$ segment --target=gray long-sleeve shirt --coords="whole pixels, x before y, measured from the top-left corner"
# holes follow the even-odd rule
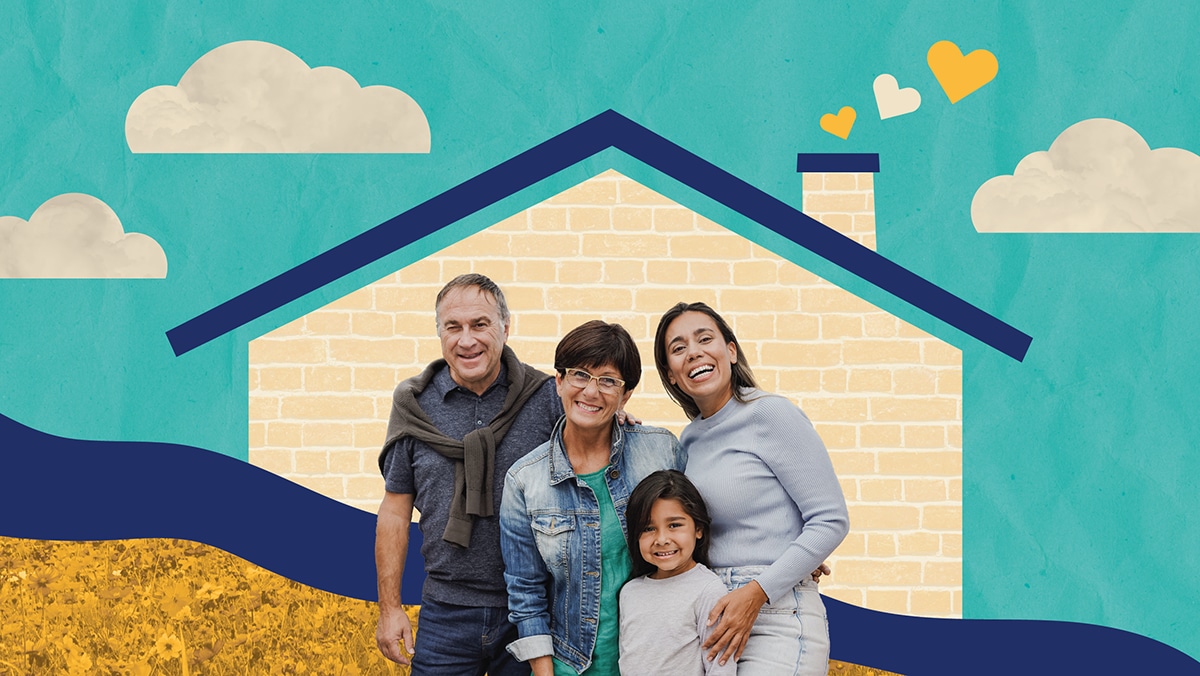
[[[686,473],[700,491],[712,517],[709,559],[712,567],[770,566],[756,578],[772,603],[808,575],[841,543],[849,529],[848,510],[829,455],[809,419],[789,399],[757,390],[744,390],[746,403],[731,399],[720,411],[705,419],[694,419],[679,438],[688,458]]]
[[[737,662],[730,659],[723,667],[718,660],[707,661],[701,645],[714,627],[707,626],[707,617],[716,603],[728,590],[713,572],[701,564],[696,564],[693,569],[669,578],[658,580],[647,577],[636,578],[625,584],[620,593],[620,653],[619,664],[621,676],[736,676]]]

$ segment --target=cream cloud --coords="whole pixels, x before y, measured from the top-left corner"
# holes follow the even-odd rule
[[[177,86],[158,86],[141,93],[130,107],[126,119],[126,140],[134,153],[428,153],[430,148],[430,128],[421,107],[405,92],[386,86],[362,86],[345,71],[332,67],[311,68],[288,50],[267,42],[241,41],[218,46],[198,59],[184,74]]]
[[[160,245],[148,235],[126,232],[114,211],[100,199],[81,193],[69,193],[56,196],[42,204],[27,221],[13,216],[0,216],[0,278],[161,278],[166,277],[167,259]]]
[[[1033,152],[1018,163],[1013,175],[991,178],[976,191],[971,207],[972,220],[978,232],[1200,232],[1200,156],[1179,148],[1152,149],[1135,130],[1113,119],[1098,118],[1081,121],[1065,129],[1046,151]]]

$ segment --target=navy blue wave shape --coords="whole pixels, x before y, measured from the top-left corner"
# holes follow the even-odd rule
[[[824,596],[831,636],[831,658],[911,676],[1015,675],[1140,674],[1200,674],[1200,663],[1184,653],[1154,639],[1118,629],[1084,623],[1038,620],[999,620],[926,618],[891,614],[864,609]],[[1147,612],[1153,612],[1153,600],[1147,598]]]
[[[295,581],[336,594],[372,601],[377,600],[374,542],[375,517],[237,459],[195,447],[163,443],[82,441],[44,434],[0,414],[0,536],[46,540],[109,540],[139,538],[180,538],[217,547]],[[406,576],[401,598],[416,603],[424,580],[420,530],[413,525],[406,570],[421,573]]]
[[[329,592],[371,601],[377,600],[373,554],[374,518],[244,462],[196,447],[163,443],[81,441],[47,435],[0,416],[0,536],[47,540],[103,540],[137,538],[182,538],[217,547],[291,579]],[[910,617],[867,610],[826,597],[834,659],[913,676],[951,674],[1119,674],[1142,673],[1200,674],[1200,662],[1156,640],[1116,629],[1079,623],[1025,620],[958,620]],[[419,600],[423,577],[419,531],[414,525],[402,593],[405,600]]]

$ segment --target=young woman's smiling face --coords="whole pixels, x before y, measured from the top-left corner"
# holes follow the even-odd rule
[[[720,410],[732,396],[732,366],[737,360],[737,345],[725,341],[715,321],[705,313],[690,311],[681,314],[670,323],[664,336],[670,382],[678,387],[695,401],[702,417],[706,418]]]
[[[639,551],[643,559],[659,569],[649,575],[655,579],[665,579],[685,572],[696,566],[693,557],[697,539],[703,537],[703,533],[678,500],[671,498],[658,498],[651,507],[649,521],[643,529],[638,539]]]

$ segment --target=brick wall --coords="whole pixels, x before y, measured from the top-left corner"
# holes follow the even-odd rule
[[[709,302],[730,320],[764,389],[793,398],[811,418],[828,447],[851,510],[851,534],[830,560],[836,573],[822,585],[823,592],[855,604],[891,612],[941,616],[961,615],[961,352],[635,182],[610,170],[251,342],[250,347],[250,462],[346,503],[373,512],[383,494],[375,460],[384,435],[394,385],[440,355],[431,305],[442,284],[460,272],[483,272],[503,286],[513,315],[510,344],[523,359],[548,371],[559,336],[594,317],[623,324],[639,342],[647,372],[627,407],[647,422],[680,432],[687,419],[664,393],[654,371],[651,342],[660,313],[680,300]],[[805,175],[805,211],[868,246],[874,246],[873,175]]]

